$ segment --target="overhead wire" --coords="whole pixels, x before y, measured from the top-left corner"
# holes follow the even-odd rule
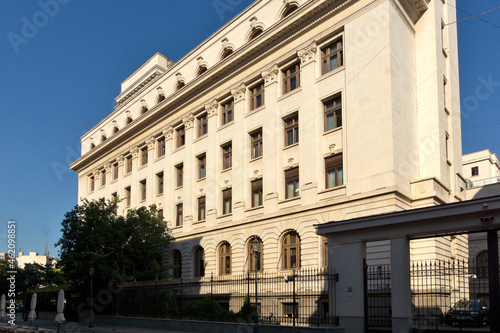
[[[458,23],[472,18],[477,18],[477,19],[482,21],[495,27],[500,29],[500,26],[483,19],[478,17],[483,15],[494,11],[500,9],[500,6],[497,7],[481,13],[476,15],[472,14],[457,7],[450,4],[447,4],[452,7],[453,7],[458,10],[471,16],[468,17],[463,19],[452,22],[445,24],[445,26]]]

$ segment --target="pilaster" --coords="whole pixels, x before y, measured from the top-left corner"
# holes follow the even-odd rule
[[[183,119],[185,130],[185,143],[184,154],[185,158],[184,163],[184,171],[183,188],[187,190],[183,192],[182,198],[183,206],[183,230],[189,231],[191,228],[192,217],[194,213],[194,209],[192,195],[193,197],[192,190],[195,183],[198,179],[196,158],[193,154],[194,126],[195,118],[192,112],[189,116]],[[175,212],[174,214],[174,222],[175,220]]]
[[[213,166],[206,169],[206,176],[207,190],[212,191],[206,197],[205,207],[206,211],[206,222],[207,227],[216,225],[217,209],[217,193],[221,188],[218,182],[219,177],[217,177],[218,169],[217,170],[216,155],[217,137],[216,133],[218,125],[218,111],[219,105],[217,100],[214,100],[208,104],[204,106],[207,113],[208,120],[208,130],[209,134],[206,140],[208,140],[206,156],[207,156],[207,165]]]
[[[165,138],[165,158],[163,159],[164,173],[164,185],[163,200],[164,218],[167,222],[171,222],[172,211],[175,209],[172,206],[173,199],[173,195],[176,186],[175,181],[177,176],[173,169],[172,160],[166,157],[172,156],[173,144],[173,126],[169,126],[162,131]]]
[[[245,114],[246,98],[246,87],[244,83],[235,88],[230,91],[234,99],[234,119],[235,125],[240,127],[242,130],[235,131],[232,143],[232,185],[234,190],[232,191],[233,213],[233,220],[237,221],[243,219],[244,217],[245,206],[244,195],[247,191],[249,186],[248,182],[246,163],[244,163],[245,132],[243,127]]]

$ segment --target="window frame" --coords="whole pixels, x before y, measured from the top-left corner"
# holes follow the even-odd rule
[[[141,162],[141,166],[147,165],[148,163],[148,150],[147,146],[140,149]]]
[[[292,168],[285,171],[285,198],[288,199],[299,197],[300,197],[300,188],[299,167],[294,167],[296,168]],[[290,196],[288,191],[289,187],[288,186],[291,181],[293,185],[293,196]]]
[[[260,207],[263,206],[263,182],[262,178],[258,179],[251,182],[251,204],[252,208],[256,207]],[[258,202],[256,204],[255,199],[257,193],[258,198]]]
[[[100,171],[100,176],[101,180],[100,185],[102,187],[106,186],[106,170],[104,169]]]
[[[181,163],[175,166],[176,172],[176,187],[182,187],[183,185],[183,163]]]
[[[478,166],[473,166],[475,167],[471,167],[471,176],[478,176],[479,174],[479,170]]]
[[[232,143],[231,141],[221,146],[222,152],[222,170],[227,170],[232,168]]]
[[[182,253],[178,250],[177,249],[173,251],[173,262],[172,260],[173,268],[173,277],[174,279],[178,279],[182,277]]]
[[[196,248],[194,255],[194,277],[204,277],[205,275],[205,254],[204,249],[200,246]]]
[[[207,134],[208,132],[208,117],[207,113],[204,113],[197,117],[198,127],[198,137],[200,137]]]
[[[166,141],[164,136],[163,136],[159,138],[158,137],[157,142],[158,149],[157,158],[159,158],[165,156],[166,152]]]
[[[343,162],[343,154],[337,154],[324,159],[325,165],[325,189],[329,189],[344,185]],[[335,178],[333,186],[330,186],[329,181],[329,172],[335,171]],[[341,170],[341,179],[339,174]]]
[[[198,198],[198,221],[202,221],[206,220],[206,196],[203,196]]]
[[[183,125],[181,126],[180,126],[175,129],[176,133],[176,149],[185,145],[185,126]]]
[[[162,195],[164,192],[164,173],[163,171],[156,174],[157,180],[157,195]]]
[[[284,133],[285,147],[300,143],[299,142],[299,119],[298,112],[295,113],[283,119],[284,125]],[[288,132],[291,131],[292,133],[292,140],[290,143],[289,140]],[[293,122],[289,125],[288,123],[289,121]]]
[[[230,275],[232,271],[232,250],[231,245],[227,242],[225,242],[220,245],[218,250],[219,268],[219,275],[223,276],[226,275]]]
[[[175,226],[178,227],[183,226],[183,203],[178,203],[176,206],[176,222]]]
[[[252,159],[254,159],[263,156],[263,133],[262,128],[259,129],[250,133],[251,158]],[[254,153],[257,152],[257,154]]]
[[[264,103],[265,93],[264,94],[265,89],[263,81],[258,83],[249,89],[250,93],[250,111],[252,111],[261,107],[265,105]],[[260,97],[260,105],[258,105],[258,97]]]
[[[227,215],[232,214],[232,188],[230,188],[222,190],[222,215]]]
[[[119,177],[119,164],[117,163],[113,163],[112,168],[113,180],[117,180]]]
[[[197,156],[198,166],[198,180],[201,180],[206,178],[206,171],[207,173],[206,166],[206,154],[202,154]]]
[[[124,188],[125,196],[125,201],[126,207],[130,207],[131,205],[131,186],[129,186]]]
[[[133,160],[131,155],[129,155],[125,158],[126,168],[127,174],[128,174],[132,173],[133,169]]]
[[[248,241],[247,247],[249,256],[248,261],[248,271],[251,272],[255,272],[255,256],[252,248],[253,244],[252,243],[254,239],[258,239],[260,243],[259,252],[258,250],[257,272],[262,272],[263,270],[263,241],[258,237],[256,236],[251,238],[252,239]]]
[[[324,120],[324,132],[328,132],[335,129],[342,127],[342,99],[340,95],[337,95],[323,102]],[[333,115],[333,127],[331,128],[328,127],[328,116]],[[332,107],[328,109],[329,103],[332,103]]]
[[[488,252],[487,250],[483,250],[477,254],[475,259],[476,263],[476,274],[478,278],[487,278],[489,275],[488,268],[488,264],[489,260],[488,257]]]
[[[281,241],[282,249],[282,269],[299,269],[301,266],[301,241],[300,237],[296,231],[291,231],[284,235]],[[292,259],[291,250],[295,248],[296,254],[296,263],[295,267],[292,267]],[[291,239],[291,235],[295,235],[297,241],[293,245],[290,241]]]
[[[235,99],[231,98],[226,101],[222,103],[221,102],[222,112],[222,116],[221,114],[222,120],[222,125],[225,125],[230,123],[234,121],[234,100]]]
[[[325,46],[321,48],[321,60],[320,64],[321,68],[321,75],[324,75],[337,69],[342,67],[344,65],[343,42],[343,36],[340,36]],[[331,66],[331,60],[334,55],[338,56],[337,57],[337,67],[332,69]],[[338,48],[334,51],[330,50],[335,46]],[[340,48],[338,47],[340,43]]]
[[[89,176],[89,193],[91,193],[95,191],[95,177],[93,176]]]
[[[291,65],[287,67],[282,70],[283,78],[283,94],[286,94],[299,88],[300,88],[300,62],[296,62]],[[295,82],[295,86],[292,90],[292,79],[296,78]],[[295,69],[295,72],[291,73],[291,69]]]
[[[147,183],[146,179],[142,179],[144,180],[139,181],[140,185],[140,191],[141,201],[146,201],[147,195]]]

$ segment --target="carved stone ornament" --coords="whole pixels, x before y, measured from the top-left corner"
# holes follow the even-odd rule
[[[140,148],[136,147],[138,148],[134,148],[132,151],[132,158],[134,159],[138,157],[139,156]]]
[[[279,72],[279,67],[275,64],[270,68],[261,73],[262,77],[263,77],[265,82],[265,86],[267,86],[269,85],[277,82],[277,76]]]
[[[103,129],[100,130],[101,136],[106,136],[105,130]]]
[[[246,92],[246,85],[243,83],[236,88],[231,90],[231,95],[232,95],[234,99],[234,103],[245,100]]]
[[[205,109],[207,112],[209,118],[217,115],[218,107],[218,101],[214,99],[213,101],[206,105],[205,104]]]
[[[255,27],[257,22],[257,19],[254,15],[251,19],[250,17],[250,25],[252,31]]]
[[[111,163],[106,163],[104,167],[106,174],[111,172],[111,167],[112,167]]]
[[[120,167],[124,165],[124,163],[125,157],[122,155],[116,158],[116,159],[118,163],[119,168]]]
[[[126,113],[127,118],[131,118],[131,111],[127,110]]]
[[[310,45],[303,49],[298,51],[298,55],[300,59],[302,67],[303,66],[315,62],[315,56],[317,49],[316,43],[312,42]]]
[[[99,170],[94,170],[92,174],[93,174],[95,180],[96,180],[98,179],[100,174]]]
[[[185,130],[191,129],[194,125],[194,115],[191,113],[188,117],[184,118],[183,121],[185,128]]]
[[[226,38],[224,38],[221,40],[223,49],[226,49],[228,45],[228,39]]]
[[[118,127],[118,122],[115,120],[112,121],[113,127]]]
[[[165,137],[166,142],[167,140],[171,140],[173,137],[173,130],[174,130],[172,126],[168,126],[167,129],[163,130],[163,134]]]
[[[185,83],[185,79],[179,71],[178,73],[176,73],[177,80],[178,84],[180,82]]]
[[[197,58],[198,67],[202,66],[204,63],[203,56],[202,58],[201,56]]]
[[[148,108],[148,106],[145,100],[146,99],[142,99],[141,101],[140,99],[141,105],[142,107],[147,108]]]
[[[153,150],[155,146],[155,138],[153,137],[151,137],[150,140],[149,140],[146,142],[148,150]]]

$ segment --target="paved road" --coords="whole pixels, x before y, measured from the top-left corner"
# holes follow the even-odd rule
[[[88,324],[82,323],[66,322],[62,324],[61,323],[59,331],[61,333],[112,333],[110,332],[119,333],[157,333],[161,332],[166,333],[185,333],[187,332],[172,331],[168,331],[160,329],[147,329],[131,327],[114,326],[106,325],[97,325],[93,328],[88,328]],[[46,320],[37,320],[32,321],[32,327],[38,326],[38,327],[50,329],[57,330],[57,325],[54,321]],[[23,321],[21,317],[17,315],[16,322],[17,325],[22,325],[29,326],[29,321]]]

